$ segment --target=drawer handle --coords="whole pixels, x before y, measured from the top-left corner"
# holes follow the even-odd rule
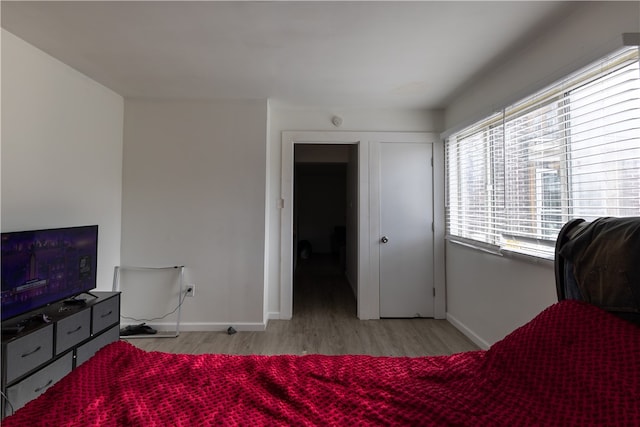
[[[110,316],[113,312],[113,310],[111,310],[106,313],[101,315],[101,318],[104,318]]]
[[[31,351],[23,354],[20,356],[23,358],[27,357],[31,355],[32,355],[40,350],[43,347],[39,346],[38,347]]]
[[[79,331],[82,329],[82,325],[79,325],[75,330],[69,331],[68,330],[67,335],[70,335]]]
[[[53,382],[53,381],[51,378],[44,386],[36,388],[34,391],[34,392],[38,393],[43,390],[49,387]]]

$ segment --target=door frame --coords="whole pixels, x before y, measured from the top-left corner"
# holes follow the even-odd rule
[[[280,319],[291,319],[293,312],[293,200],[294,151],[295,144],[345,144],[358,146],[358,189],[357,206],[358,218],[357,241],[357,315],[359,319],[379,319],[380,302],[379,297],[379,271],[380,199],[379,195],[380,181],[380,143],[408,142],[433,144],[434,252],[434,318],[441,319],[446,318],[444,234],[444,146],[437,133],[413,132],[302,131],[283,131],[281,142],[281,186],[280,257]]]

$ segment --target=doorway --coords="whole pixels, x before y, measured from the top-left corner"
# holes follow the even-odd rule
[[[355,257],[357,245],[357,204],[354,199],[357,195],[357,146],[338,144],[299,144],[294,147],[293,218],[293,315],[297,316],[314,312],[339,312],[344,316],[356,317]]]
[[[433,290],[434,318],[442,319],[446,318],[444,267],[444,152],[443,145],[436,133],[402,132],[310,131],[283,131],[281,143],[281,198],[277,201],[280,208],[279,319],[291,319],[293,314],[293,214],[294,146],[309,144],[327,144],[350,145],[357,147],[354,151],[358,169],[352,172],[357,183],[357,195],[353,198],[357,221],[351,229],[356,243],[352,250],[347,250],[347,257],[353,257],[353,262],[347,261],[353,268],[353,285],[355,289],[358,319],[380,319],[380,238],[381,234],[380,213],[380,145],[387,143],[414,143],[431,144],[433,152]]]

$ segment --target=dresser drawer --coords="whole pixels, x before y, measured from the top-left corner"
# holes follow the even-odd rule
[[[13,407],[14,411],[20,408],[30,401],[46,391],[51,386],[60,380],[72,370],[73,357],[71,352],[70,352],[39,371],[8,388],[6,394]],[[4,415],[9,415],[9,407]]]
[[[120,313],[119,312],[119,295],[115,296],[97,304],[92,307],[93,314],[92,315],[93,319],[92,326],[92,332],[94,335],[114,324],[119,322]]]
[[[91,311],[90,309],[86,309],[60,320],[56,324],[56,346],[55,351],[57,355],[62,353],[68,349],[86,339],[90,337],[90,327]]]
[[[99,335],[94,337],[94,338],[76,349],[76,367],[79,366],[90,358],[100,349],[108,344],[119,340],[119,325],[117,325]]]
[[[8,343],[6,347],[6,382],[8,383],[14,380],[51,359],[53,356],[54,326],[51,324]]]

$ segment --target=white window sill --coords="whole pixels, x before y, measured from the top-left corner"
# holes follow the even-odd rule
[[[475,250],[490,254],[491,255],[509,258],[518,260],[534,264],[541,265],[553,268],[554,264],[554,259],[550,258],[544,258],[508,249],[502,249],[497,246],[458,237],[454,236],[448,236],[444,239],[454,244],[466,247]]]

